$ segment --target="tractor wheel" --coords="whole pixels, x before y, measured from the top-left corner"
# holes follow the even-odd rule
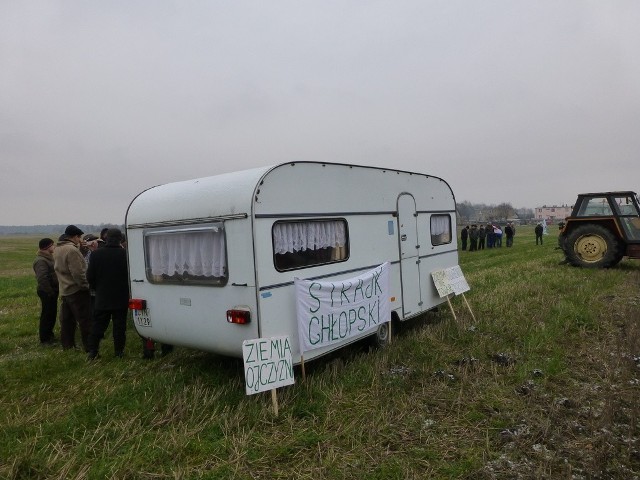
[[[566,252],[568,260],[572,265],[589,268],[608,268],[615,265],[620,260],[618,241],[609,230],[599,225],[583,225],[578,227],[568,235],[566,242]]]
[[[618,264],[624,257],[624,251],[622,250],[623,251],[619,251],[614,261],[610,267],[612,267]]]

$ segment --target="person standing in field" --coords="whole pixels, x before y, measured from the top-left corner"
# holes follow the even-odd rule
[[[496,247],[502,247],[502,240],[503,232],[500,226],[494,225],[495,242],[494,245]]]
[[[114,347],[115,357],[123,357],[126,340],[126,322],[129,298],[129,291],[126,252],[122,245],[123,237],[122,232],[116,228],[107,230],[105,246],[92,253],[87,273],[87,277],[91,287],[96,291],[93,321],[89,338],[89,349],[87,359],[92,360],[98,357],[100,340],[102,339],[110,321],[112,321]]]
[[[467,250],[467,243],[469,232],[469,227],[467,224],[461,231],[461,248],[464,252],[465,251]]]
[[[495,235],[493,226],[489,223],[490,224],[487,224],[485,228],[486,236],[487,240],[486,241],[487,248],[493,248],[494,246],[495,239]]]
[[[541,223],[539,222],[535,227],[536,245],[538,245],[538,240],[542,246],[543,242],[543,235],[544,229]]]
[[[469,251],[477,251],[478,237],[478,233],[477,226],[472,224],[469,234],[470,243],[470,247]]]
[[[60,313],[61,343],[64,350],[76,348],[75,339],[76,326],[79,326],[83,347],[88,352],[88,338],[90,329],[91,305],[89,286],[86,276],[86,262],[79,248],[82,242],[81,237],[84,232],[74,225],[69,225],[65,231],[53,253],[54,267],[59,283],[62,302]]]
[[[485,247],[485,242],[486,234],[485,230],[484,225],[481,225],[478,230],[478,250],[483,250]]]
[[[84,243],[86,248],[84,255],[85,260],[89,265],[91,254],[99,247],[99,243],[103,241],[95,235],[91,234],[86,234],[83,238]]]
[[[84,257],[88,267],[90,263],[91,254],[99,247],[99,243],[103,241],[95,235],[91,234],[86,234],[83,238],[84,243],[85,247]],[[93,314],[95,299],[95,291],[90,287],[91,311],[91,318],[93,322]]]
[[[106,242],[106,234],[109,229],[105,227],[100,232],[98,246],[98,248],[102,248],[105,246]]]
[[[508,223],[504,229],[504,233],[506,237],[506,246],[510,248],[513,244],[514,231],[510,223]]]
[[[53,252],[55,248],[55,244],[53,240],[49,238],[44,238],[39,241],[39,249],[33,262],[33,268],[37,282],[37,294],[41,303],[41,311],[39,323],[39,338],[42,346],[53,345],[55,341],[54,332],[54,327],[56,322],[59,291],[58,279],[54,269]]]

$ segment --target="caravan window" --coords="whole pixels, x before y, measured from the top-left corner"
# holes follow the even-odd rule
[[[274,223],[272,230],[274,261],[275,268],[279,271],[291,270],[344,261],[348,259],[349,253],[347,224],[344,219],[338,220],[313,220],[278,222]]]
[[[452,241],[451,228],[451,220],[449,214],[439,215],[432,215],[430,219],[431,245],[435,246],[449,243]]]
[[[160,283],[206,285],[222,286],[226,284],[228,275],[227,268],[224,226],[221,222],[211,226],[187,229],[180,229],[145,232],[145,258],[147,277],[151,283]]]

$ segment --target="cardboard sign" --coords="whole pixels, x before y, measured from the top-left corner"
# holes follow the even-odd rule
[[[262,338],[243,341],[242,345],[245,375],[245,387],[247,396],[294,383],[293,366],[289,336],[280,337]]]
[[[445,272],[445,270],[438,270],[431,273],[434,283],[438,293],[441,298],[445,297],[453,293],[453,289],[449,282]]]
[[[437,290],[440,297],[445,297],[451,294],[459,295],[470,290],[469,286],[460,267],[458,265],[442,270],[433,271],[431,275]]]
[[[378,328],[380,324],[390,321],[391,310],[389,278],[389,263],[387,262],[380,266],[361,275],[343,280],[326,282],[295,279],[297,316],[301,352],[335,344]]]

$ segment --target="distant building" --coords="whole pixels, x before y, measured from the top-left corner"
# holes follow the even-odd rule
[[[564,205],[560,206],[545,206],[535,208],[534,217],[536,221],[540,221],[545,220],[549,223],[558,223],[562,221],[572,213],[573,206]]]

